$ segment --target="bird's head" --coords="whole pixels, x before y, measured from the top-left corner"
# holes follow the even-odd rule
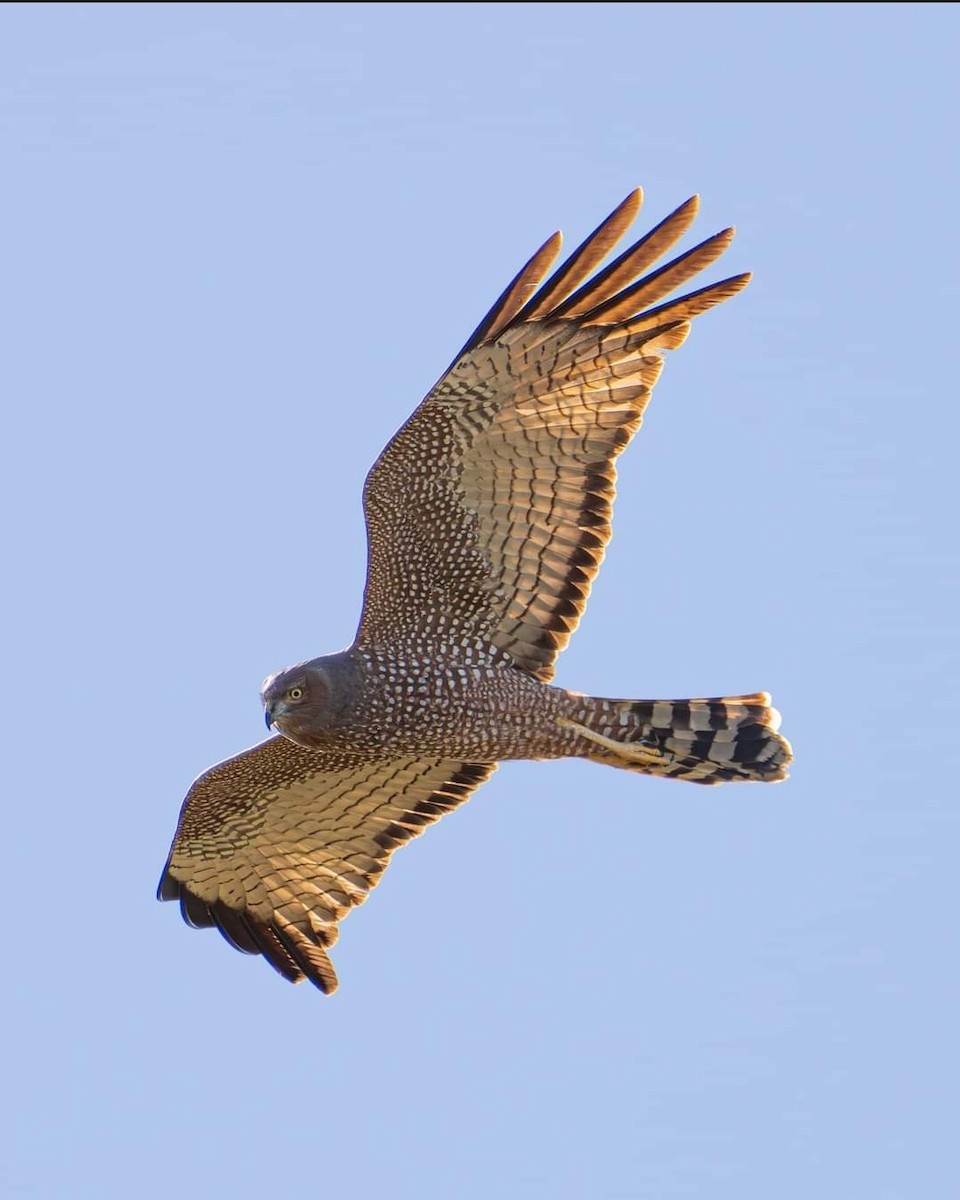
[[[326,717],[329,713],[330,683],[322,669],[308,664],[298,664],[269,676],[261,686],[261,695],[267,728],[275,725],[279,731],[292,740],[305,745],[315,744],[318,735],[322,735]]]

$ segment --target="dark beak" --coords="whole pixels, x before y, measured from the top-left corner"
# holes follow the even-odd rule
[[[265,714],[264,712],[266,728],[269,730],[272,728],[273,723],[273,719],[272,714],[270,708],[265,708]]]

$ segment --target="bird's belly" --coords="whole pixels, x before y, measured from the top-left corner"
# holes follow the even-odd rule
[[[406,756],[451,756],[472,761],[496,761],[504,759],[558,757],[569,752],[569,736],[555,723],[566,694],[509,668],[477,669],[455,669],[409,673],[398,678],[400,683],[375,689],[341,727],[339,732],[365,753],[384,751]]]

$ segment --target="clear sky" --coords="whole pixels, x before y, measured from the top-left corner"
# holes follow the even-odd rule
[[[0,7],[0,287],[4,556],[5,1103],[0,1194],[43,1197],[548,1197],[552,1200],[950,1200],[958,1194],[958,893],[957,314],[957,5],[26,5]],[[704,317],[664,371],[642,432],[623,459],[615,536],[583,625],[561,661],[558,683],[597,694],[658,697],[772,690],[798,758],[789,784],[704,790],[577,763],[509,764],[465,806],[400,853],[370,902],[347,921],[335,957],[342,989],[330,1000],[187,926],[153,895],[185,789],[199,771],[262,737],[258,683],[276,667],[350,643],[365,569],[360,493],[364,472],[528,254],[558,226],[573,245],[638,183],[648,225],[696,190],[704,196],[696,240],[734,222],[739,235],[722,269],[757,273],[747,292]]]

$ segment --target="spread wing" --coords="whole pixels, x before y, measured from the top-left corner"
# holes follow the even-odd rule
[[[262,955],[284,977],[296,983],[308,979],[327,994],[336,989],[338,980],[327,953],[338,937],[338,922],[366,897],[379,880],[394,850],[466,799],[496,768],[496,764],[335,757],[325,752],[306,750],[281,736],[266,741],[208,770],[194,782],[183,805],[175,837],[158,889],[159,900],[179,900],[185,921],[195,927],[215,926],[240,951]]]
[[[688,230],[697,210],[694,196],[602,270],[596,269],[635,217],[642,199],[638,189],[543,283],[559,248],[560,234],[549,239],[507,288],[446,373],[383,452],[367,478],[364,495],[369,551],[368,572],[358,644],[413,637],[448,655],[468,655],[474,662],[503,658],[548,682],[555,660],[577,626],[610,536],[616,459],[637,429],[662,365],[661,351],[681,345],[692,318],[744,288],[750,275],[737,275],[662,304],[663,299],[712,262],[729,246],[733,230],[717,234],[657,270],[648,269]]]

